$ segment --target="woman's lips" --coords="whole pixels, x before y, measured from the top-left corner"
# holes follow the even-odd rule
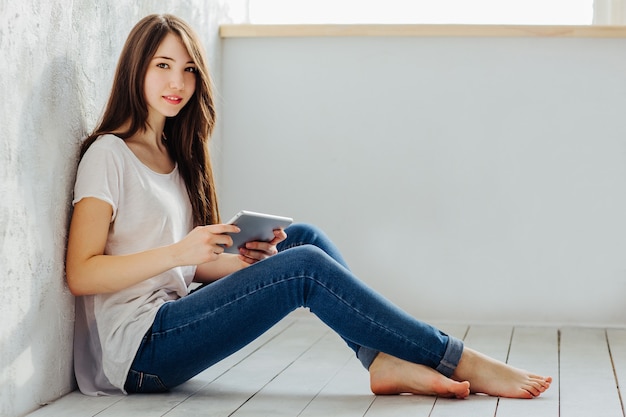
[[[163,96],[163,97],[168,103],[173,104],[179,104],[181,101],[182,103],[182,97],[176,96]]]

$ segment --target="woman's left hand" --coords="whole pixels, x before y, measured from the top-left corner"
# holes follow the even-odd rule
[[[274,232],[274,239],[268,242],[262,242],[256,241],[247,243],[245,248],[240,248],[239,253],[240,259],[249,264],[253,264],[261,260],[265,259],[278,253],[276,246],[277,244],[286,239],[287,235],[283,229],[276,229]]]

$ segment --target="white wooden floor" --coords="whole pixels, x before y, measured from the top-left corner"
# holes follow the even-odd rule
[[[625,416],[618,382],[626,382],[626,329],[515,327],[507,326],[439,325],[443,330],[464,340],[467,345],[515,366],[554,377],[552,388],[542,396],[532,400],[502,399],[478,395],[462,400],[420,396],[374,396],[369,390],[368,375],[341,339],[305,310],[299,310],[282,321],[252,344],[167,394],[91,398],[74,392],[32,413],[28,417],[57,416],[61,417],[84,416],[113,417],[160,416],[176,417],[207,416],[326,416],[382,416],[483,417],[598,416],[602,417]]]

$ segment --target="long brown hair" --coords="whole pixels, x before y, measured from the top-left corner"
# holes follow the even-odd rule
[[[95,140],[101,135],[113,133],[124,140],[139,132],[147,129],[148,108],[144,93],[144,81],[148,66],[162,40],[170,33],[177,35],[185,46],[197,69],[196,76],[196,88],[193,96],[184,108],[174,117],[166,119],[164,130],[168,150],[185,182],[193,211],[194,225],[216,224],[220,221],[208,144],[209,139],[215,125],[216,118],[211,79],[201,43],[192,28],[178,17],[168,14],[156,15],[147,16],[137,23],[130,33],[123,48],[117,65],[111,94],[99,124],[83,143],[81,149],[81,157]]]

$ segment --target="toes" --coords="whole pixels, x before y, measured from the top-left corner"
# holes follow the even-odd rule
[[[459,383],[459,384],[455,390],[455,397],[460,399],[468,397],[470,394],[470,384],[468,381],[464,381]]]
[[[538,396],[549,388],[552,378],[550,377],[546,378],[538,377],[531,376],[530,380],[526,387],[524,387],[524,390],[531,394],[534,398]]]
[[[540,395],[541,393],[541,392],[538,388],[533,386],[530,386],[523,389],[531,395],[531,397],[536,397]]]
[[[532,390],[530,389],[524,389],[522,392],[520,397],[518,398],[527,399],[531,399],[536,397],[540,394],[533,394]]]
[[[546,378],[533,378],[531,381],[535,387],[536,386],[541,392],[547,391],[546,390],[550,387],[552,379],[553,378],[550,377]]]

